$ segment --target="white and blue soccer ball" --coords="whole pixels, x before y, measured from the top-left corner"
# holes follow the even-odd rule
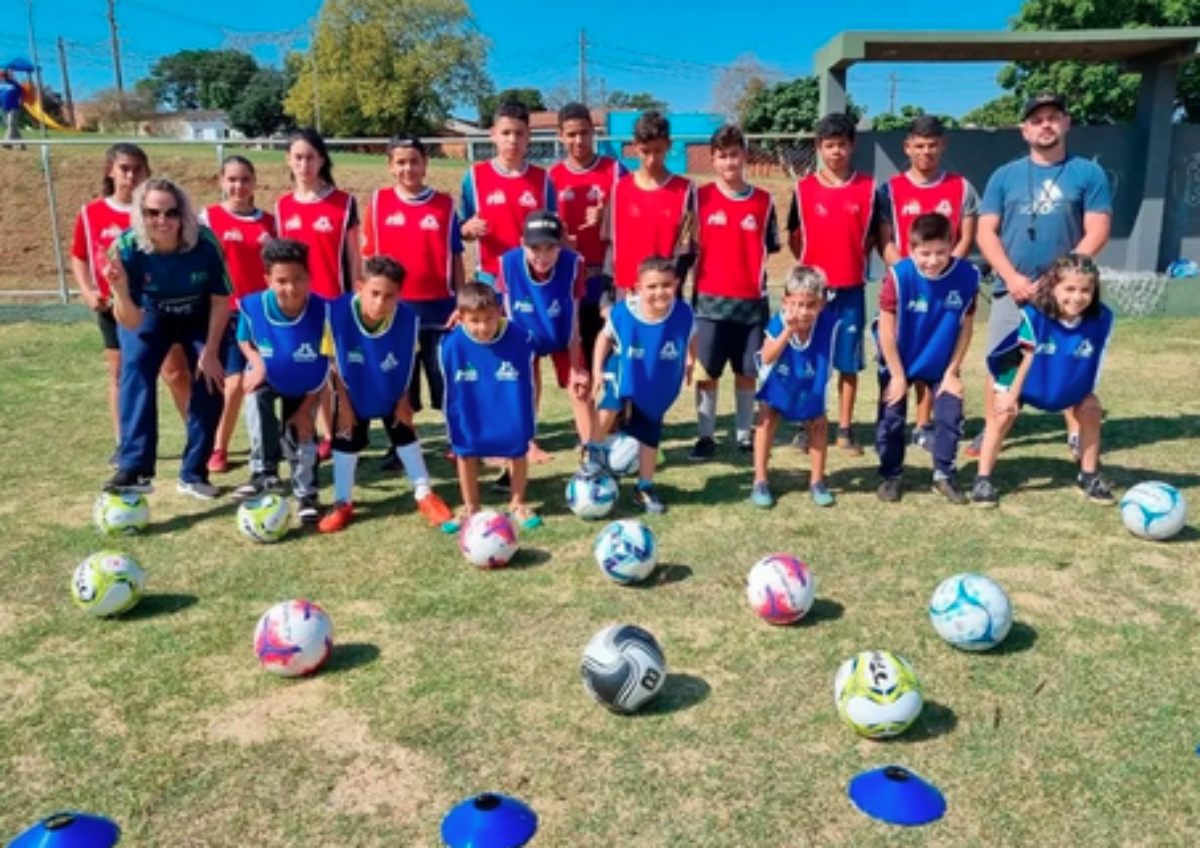
[[[613,581],[625,585],[641,582],[652,574],[657,564],[657,543],[653,531],[643,522],[634,518],[612,522],[603,528],[597,537],[594,546],[595,557],[600,570]]]
[[[78,565],[72,577],[71,586],[73,602],[89,616],[104,617],[119,615],[130,610],[139,602],[145,589],[146,577],[142,569],[132,557],[118,551],[102,551],[91,555]]]
[[[941,638],[954,647],[968,651],[986,651],[1000,643],[1010,631],[1013,620],[1012,604],[1005,591],[994,580],[979,574],[965,573],[946,578],[935,590],[929,603],[929,617],[934,628]]]
[[[583,653],[581,671],[585,688],[597,702],[613,712],[627,714],[635,712],[658,695],[666,681],[667,673],[665,659],[661,647],[653,635],[644,629],[631,624],[613,624],[600,631],[590,640]]]
[[[1187,520],[1187,503],[1183,493],[1166,482],[1150,481],[1135,485],[1122,497],[1119,504],[1122,521],[1127,530],[1137,536],[1154,541],[1161,541],[1171,538],[1181,531]]]
[[[898,655],[884,651],[865,651],[847,660],[838,670],[834,684],[835,705],[844,723],[858,734],[867,738],[878,739],[899,735],[909,728],[919,715],[924,704],[922,687],[914,669],[908,661]]]
[[[621,476],[631,476],[638,473],[640,465],[639,461],[641,445],[637,439],[625,433],[617,433],[607,442],[606,449],[608,466],[614,474]]]
[[[139,493],[125,492],[118,493],[106,492],[99,495],[94,505],[93,516],[95,526],[105,536],[134,535],[144,532],[149,522],[149,505],[145,496]]]
[[[237,521],[239,529],[246,537],[256,542],[266,544],[277,542],[286,536],[290,527],[291,509],[287,498],[276,494],[265,494],[240,503],[237,512]]]
[[[590,474],[578,471],[568,482],[566,488],[566,499],[569,508],[575,516],[588,520],[594,520],[603,518],[610,514],[615,506],[619,491],[616,479],[608,473]]]

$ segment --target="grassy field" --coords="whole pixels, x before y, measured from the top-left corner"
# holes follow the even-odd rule
[[[452,540],[426,528],[415,514],[406,482],[377,474],[376,450],[363,462],[363,519],[336,538],[296,532],[280,545],[258,548],[238,535],[228,499],[206,506],[173,493],[183,432],[174,414],[164,416],[163,458],[149,535],[117,542],[149,572],[149,596],[120,621],[88,620],[71,605],[67,580],[79,559],[108,545],[88,524],[109,447],[98,340],[91,324],[50,322],[62,313],[9,311],[1,333],[0,469],[12,496],[2,504],[0,615],[0,836],[5,838],[60,807],[102,812],[121,822],[130,846],[436,846],[440,817],[463,796],[492,789],[526,798],[543,818],[537,846],[1076,845],[1195,845],[1200,816],[1196,786],[1200,659],[1195,647],[1200,601],[1196,530],[1164,545],[1138,541],[1122,530],[1115,510],[1090,506],[1070,490],[1072,471],[1056,416],[1026,417],[997,472],[1006,499],[995,513],[948,507],[927,491],[927,456],[910,456],[909,493],[897,507],[877,502],[872,458],[831,460],[837,508],[819,512],[803,495],[804,463],[788,448],[777,449],[777,508],[766,514],[749,506],[750,467],[726,444],[713,464],[688,465],[690,400],[672,418],[662,483],[672,512],[654,521],[664,564],[649,587],[623,589],[603,579],[590,555],[595,528],[566,514],[561,490],[572,467],[568,407],[550,390],[543,430],[558,459],[536,469],[532,494],[547,518],[546,528],[526,536],[517,568],[481,573],[464,564]],[[1191,390],[1200,349],[1200,321],[1123,322],[1105,371],[1106,473],[1119,491],[1151,477],[1172,481],[1200,504],[1196,458],[1200,404]],[[863,742],[841,725],[831,701],[832,676],[842,659],[869,647],[894,650],[913,660],[929,700],[919,723],[896,742]],[[593,632],[615,619],[640,623],[660,637],[672,673],[664,693],[643,716],[617,718],[591,702],[578,679],[579,652]],[[984,570],[1009,589],[1019,622],[1005,645],[988,655],[960,654],[941,643],[926,620],[925,604],[940,579],[960,570]],[[255,621],[270,604],[299,595],[321,602],[334,620],[337,647],[328,667],[312,680],[283,681],[259,670],[250,643]],[[846,782],[860,770],[890,763],[905,764],[942,786],[950,806],[945,820],[919,832],[890,829],[859,814],[845,797]],[[803,556],[818,577],[819,601],[810,620],[789,629],[760,624],[744,601],[744,577],[755,560],[776,550]],[[421,428],[441,493],[457,502],[438,422],[425,414]],[[218,481],[241,482],[242,468]]]

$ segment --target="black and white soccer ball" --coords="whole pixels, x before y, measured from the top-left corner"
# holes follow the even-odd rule
[[[662,649],[653,635],[642,628],[631,624],[613,624],[598,632],[590,641],[583,652],[581,671],[585,687],[595,700],[611,711],[624,714],[635,712],[658,695],[666,681],[667,671]]]

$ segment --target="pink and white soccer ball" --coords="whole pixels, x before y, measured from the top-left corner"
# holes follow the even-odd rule
[[[477,513],[465,521],[459,532],[458,543],[461,551],[468,562],[480,568],[497,568],[506,566],[519,549],[516,527],[508,516],[496,511],[486,510]]]
[[[299,599],[282,602],[270,609],[259,619],[254,638],[255,652],[263,669],[282,677],[295,677],[314,673],[328,658],[333,648],[333,634],[331,620],[321,607],[307,600]]]
[[[810,610],[815,600],[816,591],[815,580],[806,565],[799,559],[786,554],[772,554],[762,559],[752,567],[748,577],[747,596],[752,607],[760,617],[769,623],[779,625],[792,624],[802,619]]]

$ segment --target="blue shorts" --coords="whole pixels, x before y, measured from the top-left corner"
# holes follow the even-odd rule
[[[865,368],[864,344],[864,335],[866,331],[866,308],[865,285],[849,288],[836,288],[828,290],[828,302],[825,308],[832,310],[840,323],[836,336],[834,346],[833,366],[838,372],[846,374],[856,374]]]
[[[240,313],[235,311],[230,313],[229,325],[226,334],[226,352],[224,366],[227,376],[241,374],[246,370],[248,362],[237,341],[236,335],[240,319]]]

